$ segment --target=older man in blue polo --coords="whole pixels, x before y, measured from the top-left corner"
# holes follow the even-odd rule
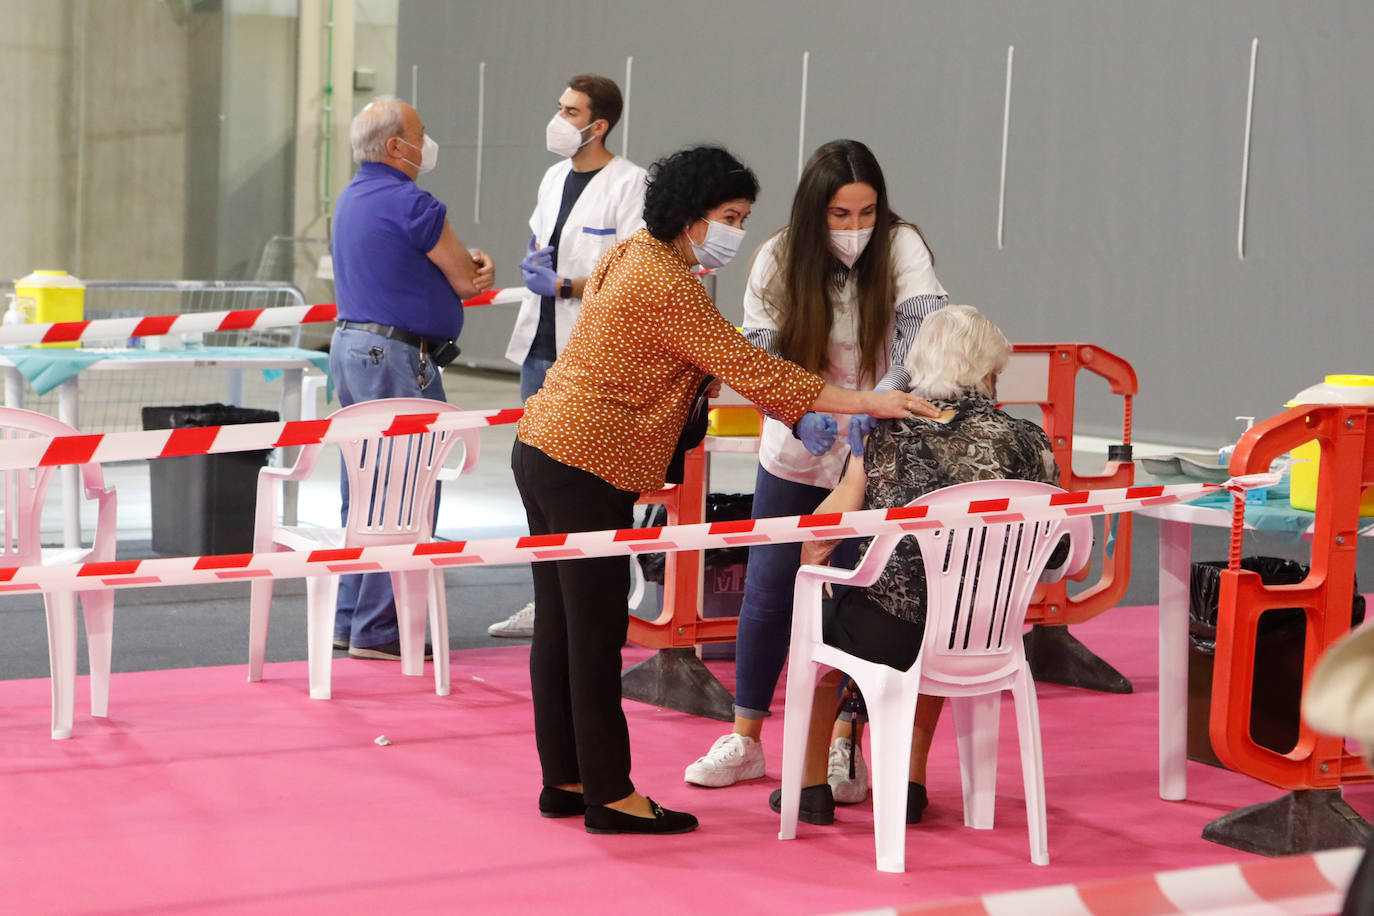
[[[439,369],[457,354],[456,342],[463,324],[463,300],[491,287],[495,265],[486,253],[465,247],[448,222],[446,205],[416,184],[416,177],[434,168],[439,150],[413,106],[392,98],[378,98],[361,111],[352,122],[349,141],[360,168],[338,199],[333,226],[332,253],[339,320],[331,341],[331,371],[342,405],[388,397],[419,397],[446,401]],[[400,660],[399,632],[389,573],[344,576],[340,585],[333,644],[359,658]],[[342,481],[343,516],[346,520],[349,496],[346,475]]]

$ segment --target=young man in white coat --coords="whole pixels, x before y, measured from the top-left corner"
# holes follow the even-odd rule
[[[546,373],[566,343],[579,310],[585,281],[603,254],[641,228],[646,179],[645,169],[606,150],[606,138],[620,118],[624,101],[614,80],[587,73],[572,77],[557,101],[558,109],[545,129],[547,150],[563,158],[547,170],[539,186],[536,204],[529,222],[532,233],[521,268],[528,294],[522,303],[505,357],[521,366],[521,399],[525,400],[541,388]],[[491,636],[526,638],[533,636],[533,602],[488,629]]]

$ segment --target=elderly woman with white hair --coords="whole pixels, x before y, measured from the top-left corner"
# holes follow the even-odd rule
[[[972,307],[960,304],[938,310],[924,320],[905,362],[913,380],[911,390],[939,409],[940,416],[880,421],[869,435],[862,460],[850,462],[838,486],[816,510],[817,514],[902,506],[927,493],[959,483],[989,479],[1022,479],[1058,484],[1059,475],[1047,435],[1037,424],[1001,412],[995,405],[996,378],[1007,363],[1011,348],[998,327]],[[880,578],[869,588],[852,588],[823,608],[824,641],[855,655],[906,671],[914,664],[921,645],[925,619],[926,582],[918,544],[913,537],[901,540]],[[833,823],[835,802],[827,777],[826,744],[839,704],[840,671],[830,671],[818,684],[804,771],[800,818],[815,825]],[[925,785],[926,760],[944,698],[922,695],[918,703],[909,774],[907,823],[918,823],[928,803]],[[824,564],[837,541],[803,544],[802,563]],[[769,805],[779,811],[781,790],[773,792]]]

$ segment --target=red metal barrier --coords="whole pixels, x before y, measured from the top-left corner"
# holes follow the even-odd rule
[[[738,617],[701,618],[704,552],[684,550],[670,553],[665,558],[662,612],[652,621],[630,615],[628,639],[639,645],[655,649],[692,647],[700,643],[733,641],[736,636]],[[707,451],[704,443],[685,454],[683,483],[641,497],[637,504],[666,506],[668,525],[700,523],[704,521],[707,484]]]
[[[1048,379],[1042,398],[1021,399],[1011,394],[1003,404],[1034,404],[1041,409],[1043,427],[1048,435],[1061,473],[1060,486],[1069,491],[1124,487],[1134,483],[1134,466],[1129,457],[1132,431],[1132,400],[1138,391],[1136,375],[1129,363],[1113,353],[1091,344],[1062,343],[1058,344],[1014,344],[1013,353],[1019,355],[1044,354],[1048,359]],[[1027,616],[1027,623],[1065,625],[1086,621],[1117,605],[1129,583],[1132,531],[1132,516],[1108,516],[1103,523],[1116,526],[1114,544],[1102,537],[1099,581],[1070,597],[1066,581],[1041,586]],[[1112,393],[1123,397],[1122,452],[1111,454],[1101,475],[1079,475],[1073,469],[1073,449],[1076,386],[1080,372],[1089,372],[1105,379]]]
[[[1327,648],[1349,631],[1354,586],[1361,491],[1374,483],[1374,408],[1363,406],[1308,406],[1299,406],[1253,427],[1238,441],[1231,464],[1231,475],[1265,472],[1276,457],[1314,438],[1321,444],[1318,495],[1313,529],[1310,573],[1296,585],[1266,586],[1258,574],[1239,569],[1243,530],[1243,504],[1238,504],[1233,522],[1229,566],[1220,576],[1217,638],[1209,736],[1220,760],[1232,769],[1284,789],[1332,789],[1341,785],[1374,780],[1374,773],[1363,759],[1347,751],[1342,738],[1319,734],[1302,721],[1296,746],[1284,755],[1257,744],[1250,735],[1251,703],[1258,623],[1263,612],[1272,608],[1300,608],[1306,611],[1304,685]]]

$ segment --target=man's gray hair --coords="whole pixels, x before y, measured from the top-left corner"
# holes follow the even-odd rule
[[[912,378],[912,392],[925,398],[948,398],[962,390],[974,390],[989,395],[994,394],[985,380],[989,374],[998,375],[1006,366],[1011,350],[1006,338],[997,326],[970,305],[951,305],[937,310],[924,319],[904,363]]]
[[[401,100],[391,96],[382,96],[376,98],[363,108],[353,120],[350,127],[350,142],[354,161],[359,163],[382,161],[388,157],[386,143],[389,138],[402,136],[404,130]]]

